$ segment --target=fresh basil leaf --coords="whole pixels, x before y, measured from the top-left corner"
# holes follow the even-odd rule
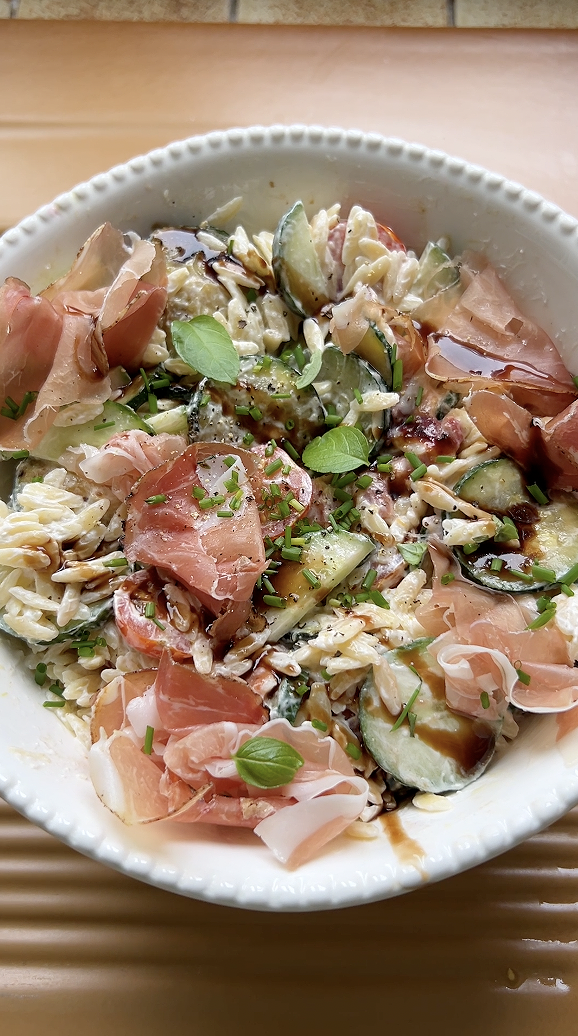
[[[245,742],[233,757],[239,776],[249,785],[262,789],[279,787],[290,783],[299,769],[304,765],[304,759],[291,745],[274,738],[257,736]]]
[[[411,565],[419,565],[427,549],[427,544],[424,542],[413,542],[415,543],[398,544],[397,547],[398,551],[406,562]]]
[[[322,366],[323,354],[321,350],[317,350],[312,356],[310,361],[305,366],[301,375],[295,382],[297,389],[302,389],[310,385],[317,377]]]
[[[358,428],[346,426],[337,426],[311,442],[303,451],[302,460],[305,466],[322,473],[339,473],[353,470],[358,467],[368,465],[369,451],[369,445],[367,439]]]
[[[182,360],[203,376],[232,385],[236,384],[240,368],[240,360],[231,338],[223,326],[210,315],[200,315],[186,322],[174,320],[171,324],[171,336],[176,351]]]

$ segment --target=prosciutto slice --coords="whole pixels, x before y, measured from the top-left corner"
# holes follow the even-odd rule
[[[191,446],[174,461],[168,461],[144,475],[136,486],[130,499],[125,533],[125,553],[129,560],[157,566],[169,572],[193,591],[198,591],[218,600],[246,601],[250,598],[257,579],[266,568],[266,564],[259,513],[247,480],[256,471],[257,459],[250,452],[223,444],[198,443]],[[212,470],[219,467],[214,461],[225,456],[238,457],[240,464],[239,486],[245,486],[241,506],[231,517],[218,517],[217,508],[202,509],[192,493],[193,487],[203,488],[203,480],[209,484]],[[213,483],[220,490],[221,477]]]
[[[521,312],[491,266],[487,265],[472,277],[470,284],[446,319],[440,333],[429,336],[426,370],[433,379],[452,382],[475,382],[482,388],[490,385],[510,394],[517,403],[539,416],[553,416],[572,403],[576,396],[576,389],[555,346],[546,333]]]
[[[157,710],[161,725],[168,732],[177,733],[192,727],[225,721],[258,725],[265,722],[268,714],[259,697],[244,680],[236,677],[215,677],[198,673],[192,665],[184,665],[173,661],[166,651],[162,656],[156,678],[154,689]]]
[[[507,702],[529,712],[561,712],[578,705],[578,668],[573,666],[567,641],[559,630],[550,626],[532,630],[526,628],[535,616],[529,599],[478,587],[462,578],[457,567],[438,546],[434,545],[429,548],[434,565],[433,591],[431,598],[416,609],[416,616],[428,633],[436,638],[429,648],[445,671],[447,703],[457,712],[490,720],[504,713],[503,703]],[[484,711],[480,696],[485,690],[491,705]],[[518,668],[531,678],[527,685],[518,680]],[[455,578],[444,585],[440,579],[450,572]]]
[[[187,441],[184,436],[164,433],[153,436],[142,430],[134,429],[113,436],[103,447],[98,448],[87,445],[69,450],[82,459],[77,460],[76,466],[86,477],[97,484],[109,486],[119,499],[125,499],[130,493],[137,479],[146,472],[176,458],[187,448]]]

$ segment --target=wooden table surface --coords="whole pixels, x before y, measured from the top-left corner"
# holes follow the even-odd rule
[[[303,915],[257,914],[190,901],[138,884],[76,854],[5,807],[0,807],[0,1031],[7,1036],[53,1036],[144,1036],[159,1032],[213,1036],[229,1033],[338,1034],[365,1030],[453,1036],[575,1036],[578,1007],[578,811],[498,859],[465,874],[392,901],[335,912]],[[0,227],[6,228],[75,183],[132,156],[184,136],[239,125],[298,122],[361,128],[426,143],[489,167],[535,189],[577,216],[578,119],[578,32],[568,31],[471,31],[259,26],[0,21]]]

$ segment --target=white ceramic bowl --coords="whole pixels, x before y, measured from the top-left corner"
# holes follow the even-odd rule
[[[89,234],[104,221],[145,234],[156,224],[193,225],[231,197],[242,194],[246,202],[239,218],[251,229],[271,228],[294,200],[301,197],[310,212],[339,200],[347,213],[350,204],[360,202],[417,250],[429,239],[449,234],[455,253],[467,246],[483,249],[521,301],[522,307],[550,333],[573,374],[578,370],[575,330],[578,293],[578,223],[535,194],[482,169],[421,146],[350,130],[295,127],[234,129],[176,143],[103,174],[59,198],[5,234],[0,243],[0,276],[17,275],[38,290],[66,269]],[[22,670],[13,645],[4,639],[0,645],[0,790],[5,799],[26,816],[78,850],[146,882],[186,895],[224,904],[263,909],[308,910],[345,906],[389,897],[462,871],[501,852],[552,822],[578,802],[578,729],[556,742],[556,717],[533,717],[520,736],[477,782],[453,796],[450,811],[431,815],[410,807],[399,816],[406,834],[400,841],[385,835],[364,842],[342,835],[306,866],[294,872],[285,870],[252,833],[166,822],[142,828],[125,827],[99,803],[89,781],[84,750],[53,713],[41,707],[42,693]]]

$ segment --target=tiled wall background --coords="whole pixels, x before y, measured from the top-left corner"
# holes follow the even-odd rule
[[[352,25],[443,28],[448,26],[472,28],[578,28],[578,0],[0,0],[0,18],[39,19],[91,19],[124,21],[223,22],[282,24]]]

